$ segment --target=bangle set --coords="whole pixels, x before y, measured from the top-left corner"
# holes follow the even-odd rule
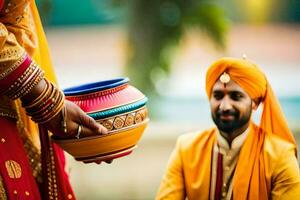
[[[64,104],[64,96],[63,92],[56,88],[52,83],[45,79],[46,84],[43,90],[39,96],[34,100],[28,104],[22,104],[22,105],[25,109],[27,114],[33,118],[31,119],[37,123],[42,124],[43,124],[48,122],[55,117],[63,110]]]
[[[1,84],[3,90],[1,92],[2,94],[7,96],[12,99],[17,99],[22,97],[28,94],[44,77],[44,72],[27,56],[23,56],[16,63],[20,63],[18,68],[16,68],[13,72],[8,74],[0,80],[0,86]]]
[[[64,114],[67,112],[63,109],[64,105],[64,96],[63,92],[58,89],[50,82],[44,78],[44,71],[24,52],[13,64],[10,68],[1,73],[0,74],[0,96],[4,95],[14,100],[15,99],[21,98],[29,94],[35,86],[37,86],[40,81],[44,79],[46,83],[40,95],[31,102],[26,104],[22,103],[22,106],[25,108],[26,112],[36,123],[43,124],[48,122],[56,116],[63,110],[63,121],[62,126],[65,132],[67,132],[66,127],[66,117]]]
[[[35,63],[31,63],[30,67],[26,70],[24,74],[14,82],[15,83],[11,85],[6,92],[6,96],[7,96],[12,99],[15,99],[20,98],[27,95],[44,77],[44,73]]]

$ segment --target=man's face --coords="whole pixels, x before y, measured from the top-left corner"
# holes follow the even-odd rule
[[[213,87],[212,91],[212,95],[210,100],[211,112],[213,120],[220,131],[227,133],[231,133],[243,127],[250,121],[253,105],[252,101],[250,97],[238,84],[231,80],[226,85],[219,80],[218,80]]]

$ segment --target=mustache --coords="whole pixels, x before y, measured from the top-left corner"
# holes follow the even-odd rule
[[[227,110],[225,111],[221,110],[217,110],[216,115],[219,117],[223,115],[227,116],[232,115],[230,116],[235,116],[235,117],[239,116],[239,112],[234,110]]]

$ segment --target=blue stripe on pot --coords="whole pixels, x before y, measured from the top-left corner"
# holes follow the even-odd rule
[[[119,78],[108,80],[107,80],[96,82],[85,84],[78,86],[68,88],[64,89],[64,92],[65,96],[74,96],[78,95],[89,94],[95,92],[103,91],[104,90],[109,89],[125,84],[129,82],[129,78],[125,77],[127,78]]]

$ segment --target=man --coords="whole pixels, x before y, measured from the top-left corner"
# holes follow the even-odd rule
[[[48,129],[58,137],[65,138],[85,137],[89,135],[106,133],[106,130],[74,104],[64,100],[64,95],[54,84],[55,78],[49,56],[48,47],[34,0],[0,0],[0,199],[32,199],[36,200],[43,199],[75,199],[68,177],[64,169],[65,161],[63,152],[57,145],[53,144],[49,138]]]
[[[191,200],[206,199],[225,199],[229,200],[260,199],[300,199],[300,182],[299,167],[296,156],[296,143],[293,136],[288,127],[277,100],[264,74],[252,63],[247,60],[243,60],[231,58],[222,58],[214,63],[208,70],[206,77],[206,91],[210,102],[212,118],[217,127],[198,133],[192,133],[179,137],[175,148],[171,156],[156,199],[187,199]],[[263,104],[261,121],[259,126],[255,125],[251,119],[252,110],[256,110],[259,104]]]

